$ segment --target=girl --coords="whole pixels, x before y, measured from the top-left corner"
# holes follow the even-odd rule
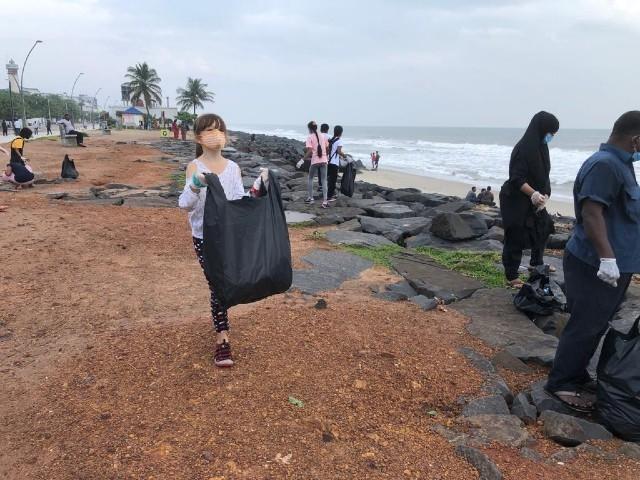
[[[12,183],[17,190],[27,186],[31,187],[35,178],[32,168],[28,163],[29,159],[23,156],[25,141],[32,137],[32,131],[28,128],[21,128],[20,135],[13,140],[10,145],[10,163],[6,165],[5,171],[2,176],[2,180]],[[6,153],[7,150],[1,149]]]
[[[500,192],[500,206],[505,232],[504,245],[502,259],[507,280],[512,287],[519,288],[524,284],[518,277],[518,271],[522,257],[522,253],[525,248],[531,247],[531,266],[542,265],[544,251],[549,231],[547,223],[551,221],[545,209],[545,205],[551,193],[550,184],[550,160],[548,144],[559,129],[559,122],[555,116],[542,110],[533,117],[522,139],[517,143],[512,152],[509,167],[509,177]]]
[[[318,127],[315,121],[308,122],[309,135],[306,141],[306,150],[304,160],[311,158],[311,163],[308,176],[308,198],[305,203],[314,204],[313,193],[313,178],[319,170],[322,180],[322,185],[327,185],[327,141],[325,136],[318,133]],[[328,208],[328,188],[322,188],[323,198],[322,208]]]
[[[31,138],[32,134],[32,130],[26,127],[21,129],[18,136],[11,142],[10,147],[11,151],[10,156],[10,162],[25,165],[26,157],[23,156],[24,150],[24,145],[26,141]]]
[[[203,249],[203,224],[206,193],[204,173],[213,173],[217,175],[228,200],[234,200],[242,198],[245,194],[240,169],[236,163],[223,157],[221,152],[226,143],[226,126],[222,118],[214,114],[204,114],[197,118],[194,128],[195,139],[197,143],[196,159],[190,162],[186,170],[186,180],[184,189],[179,198],[179,206],[189,212],[188,216],[192,231],[194,248],[200,264],[204,272]],[[216,347],[214,357],[215,365],[219,367],[231,367],[233,363],[228,333],[229,327],[227,309],[219,300],[211,283],[208,279],[211,296],[210,304],[213,322],[217,335]]]

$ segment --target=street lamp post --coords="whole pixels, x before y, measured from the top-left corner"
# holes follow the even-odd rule
[[[103,107],[103,111],[106,111],[106,107],[107,107],[110,96],[107,96]],[[105,118],[105,128],[108,128],[108,113],[107,111],[107,115]]]
[[[22,128],[26,127],[26,107],[24,99],[23,78],[26,65],[30,55],[34,49],[39,43],[44,43],[40,40],[36,40],[35,42],[29,51],[26,57],[22,67],[20,82],[20,91],[23,109],[22,122]]]
[[[97,88],[99,89],[95,92],[93,99],[93,102],[91,106],[90,117],[90,122],[92,125],[92,127],[96,127],[95,126],[93,123],[93,111],[95,107],[96,105],[97,107],[97,95],[101,90],[101,88]]]
[[[73,95],[75,88],[76,85],[80,77],[81,76],[85,74],[82,72],[80,72],[77,76],[74,82],[72,87],[71,94],[70,99],[71,97],[72,107],[73,105]],[[73,107],[71,110],[71,118],[72,122],[74,121],[73,114]]]

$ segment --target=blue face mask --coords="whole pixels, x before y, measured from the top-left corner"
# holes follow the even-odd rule
[[[547,144],[551,142],[553,140],[554,136],[552,133],[547,133],[549,134],[546,134],[543,140],[544,143]]]

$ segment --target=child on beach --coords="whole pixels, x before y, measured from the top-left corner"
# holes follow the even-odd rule
[[[204,272],[204,263],[203,254],[204,250],[203,229],[204,212],[206,195],[204,173],[213,173],[217,175],[228,200],[236,200],[242,198],[245,194],[240,168],[236,163],[223,157],[222,150],[226,143],[226,125],[222,118],[214,114],[204,114],[197,118],[194,128],[195,139],[197,143],[196,158],[188,164],[186,171],[186,180],[184,189],[179,198],[179,206],[189,212],[188,216],[191,227],[195,253]],[[232,357],[229,339],[229,326],[227,309],[220,301],[211,282],[207,278],[211,295],[210,304],[213,324],[217,333],[216,347],[214,357],[215,365],[219,367],[231,367],[234,363]],[[268,172],[263,170],[261,175],[262,181],[266,181]]]
[[[314,203],[313,194],[313,179],[317,171],[321,175],[322,181],[322,185],[327,185],[327,149],[328,143],[325,136],[318,132],[318,125],[314,120],[308,123],[309,136],[307,138],[305,146],[305,155],[303,161],[310,157],[311,161],[308,177],[308,196],[306,203],[310,205]],[[328,188],[322,188],[323,199],[322,208],[329,208],[328,199]]]

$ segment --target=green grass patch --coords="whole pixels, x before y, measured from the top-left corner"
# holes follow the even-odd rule
[[[478,252],[456,251],[445,250],[426,247],[418,247],[416,251],[431,258],[442,266],[481,281],[488,287],[505,287],[505,281],[504,273],[498,267],[501,261],[501,254],[494,252]]]
[[[311,220],[307,221],[306,221],[290,224],[288,226],[289,229],[302,229],[310,227],[318,226],[318,225],[315,221]]]
[[[171,173],[169,176],[172,182],[173,182],[179,186],[183,186],[185,185],[186,177],[185,171],[181,171],[179,172]]]
[[[387,246],[372,247],[356,246],[346,246],[343,248],[349,252],[372,261],[377,265],[379,265],[391,268],[390,258],[394,255],[406,249],[396,245],[389,245]]]

